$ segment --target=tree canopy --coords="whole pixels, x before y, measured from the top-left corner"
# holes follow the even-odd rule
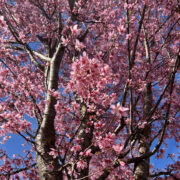
[[[21,136],[29,146],[25,146],[25,153],[11,156],[4,149],[2,144],[0,150],[0,179],[65,180],[116,180],[179,179],[179,163],[178,154],[168,154],[172,160],[165,169],[157,169],[150,163],[150,159],[155,158],[161,160],[168,149],[168,140],[172,139],[178,143],[180,138],[180,57],[180,4],[179,0],[47,0],[0,0],[0,136],[1,143],[6,145],[9,135],[13,134]]]

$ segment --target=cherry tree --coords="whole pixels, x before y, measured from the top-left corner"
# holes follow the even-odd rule
[[[129,179],[141,180],[154,179],[179,179],[178,169],[180,165],[176,154],[168,154],[173,161],[164,169],[158,170],[150,163],[150,159],[155,158],[161,160],[168,149],[168,139],[174,139],[177,143],[179,139],[180,124],[178,122],[180,118],[180,49],[179,45],[180,39],[179,29],[180,11],[180,4],[178,0],[89,0],[0,0],[0,104],[0,131],[1,143],[6,145],[10,134],[20,135],[28,145],[24,154],[11,156],[4,150],[2,145],[0,151],[0,179],[16,179],[69,180],[76,179],[80,180]]]

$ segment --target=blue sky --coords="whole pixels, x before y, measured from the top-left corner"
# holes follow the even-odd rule
[[[179,149],[175,146],[180,145],[173,139],[169,139],[167,142],[168,146],[167,150],[166,147],[163,145],[162,144],[161,148],[165,148],[166,152],[165,150],[164,158],[160,159],[151,158],[151,162],[154,166],[156,168],[161,169],[166,168],[168,164],[172,164],[173,162],[173,161],[169,156],[168,158],[168,154],[173,154],[173,153],[177,155],[179,151]],[[173,159],[176,160],[177,160],[177,156]],[[158,141],[154,142],[157,143],[157,142]]]

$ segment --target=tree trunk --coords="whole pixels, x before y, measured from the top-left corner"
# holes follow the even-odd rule
[[[63,180],[62,173],[60,170],[60,165],[57,158],[53,158],[49,153],[51,151],[51,147],[55,149],[55,133],[54,122],[56,115],[55,105],[57,101],[47,90],[46,98],[46,102],[47,100],[49,102],[45,104],[45,108],[42,122],[40,125],[39,130],[35,139],[36,157],[37,165],[39,172],[41,180]],[[45,74],[45,78],[47,81],[47,89],[50,90],[57,90],[58,88],[59,69],[62,58],[63,57],[64,49],[59,45],[56,50],[53,57],[51,58],[49,74]]]
[[[37,165],[41,179],[42,180],[61,180],[62,178],[62,176],[60,172],[58,172],[58,170],[60,167],[59,162],[58,164],[58,159],[55,159],[48,153],[52,150],[49,148],[55,148],[55,132],[54,125],[55,111],[54,106],[55,100],[52,100],[50,105],[49,103],[50,108],[51,107],[48,114],[44,116],[44,118],[38,134],[36,138],[36,157]],[[47,109],[45,109],[45,112],[47,112]],[[48,168],[52,166],[52,169]],[[45,119],[48,119],[46,122]]]
[[[60,173],[59,170],[60,166],[57,159],[53,159],[53,157],[48,154],[50,151],[50,147],[54,147],[54,142],[53,138],[52,139],[52,141],[50,141],[50,138],[48,138],[47,142],[46,140],[43,140],[43,135],[45,138],[43,131],[44,130],[40,130],[40,132],[37,136],[36,141],[36,147],[37,151],[36,156],[37,166],[39,171],[40,177],[41,180],[63,180],[62,175],[61,171]],[[53,137],[54,136],[50,135],[48,136],[51,137]],[[52,166],[52,169],[48,168],[51,166]]]
[[[150,159],[148,158],[147,158],[140,160],[141,161],[135,163],[134,168],[134,176],[135,180],[148,180],[149,175],[149,171]],[[139,152],[139,156],[141,156],[149,152],[150,146],[147,140],[149,138],[151,131],[151,125],[150,127],[149,125],[145,127],[143,131],[140,135],[141,136],[139,140],[139,146],[138,148]],[[151,110],[152,106],[152,90],[151,83],[147,83],[144,93],[144,105],[143,116],[144,120],[146,119],[148,115]]]

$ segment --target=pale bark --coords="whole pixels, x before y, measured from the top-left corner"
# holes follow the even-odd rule
[[[151,133],[151,125],[148,123],[152,120],[150,119],[148,119],[149,112],[151,111],[152,107],[152,87],[151,82],[148,82],[146,85],[144,92],[144,100],[143,115],[143,119],[145,122],[146,120],[148,125],[144,128],[142,133],[140,135],[138,146],[139,156],[142,156],[149,153],[150,149],[150,143],[146,140],[150,137]],[[144,158],[139,161],[135,162],[134,167],[134,176],[135,180],[148,180],[149,175],[150,161],[150,157],[145,157],[147,158]],[[149,46],[146,32],[144,28],[145,27],[143,27],[145,38],[144,37],[144,42],[146,54],[146,59],[147,63],[151,64],[150,55],[150,50]],[[147,71],[146,75],[148,73]]]
[[[147,158],[144,158],[135,163],[134,168],[134,176],[135,180],[147,180],[149,176],[149,167],[150,161],[149,157],[145,157]],[[149,137],[151,132],[151,128],[149,124],[148,126],[145,127],[145,128],[141,134],[141,138],[139,140],[139,156],[145,155],[145,154],[149,153],[150,146],[147,140]],[[151,83],[148,83],[146,86],[144,93],[144,115],[143,113],[144,118],[146,118],[152,107],[152,90]]]
[[[59,171],[60,166],[57,157],[55,160],[49,153],[51,149],[51,148],[55,148],[55,136],[54,121],[56,114],[55,108],[54,105],[56,104],[56,100],[52,95],[47,92],[46,99],[50,102],[46,104],[44,112],[43,120],[40,127],[35,140],[36,144],[36,148],[37,154],[36,152],[37,165],[41,179],[42,180],[61,180],[62,178],[62,172]],[[48,84],[48,90],[53,90],[51,89],[57,90],[58,86],[58,75],[59,71],[60,63],[62,59],[64,50],[59,45],[51,60],[49,74],[50,75],[47,74],[45,75],[50,77],[45,79],[48,79],[47,86]],[[49,165],[53,165],[54,168],[51,172],[48,168]]]

